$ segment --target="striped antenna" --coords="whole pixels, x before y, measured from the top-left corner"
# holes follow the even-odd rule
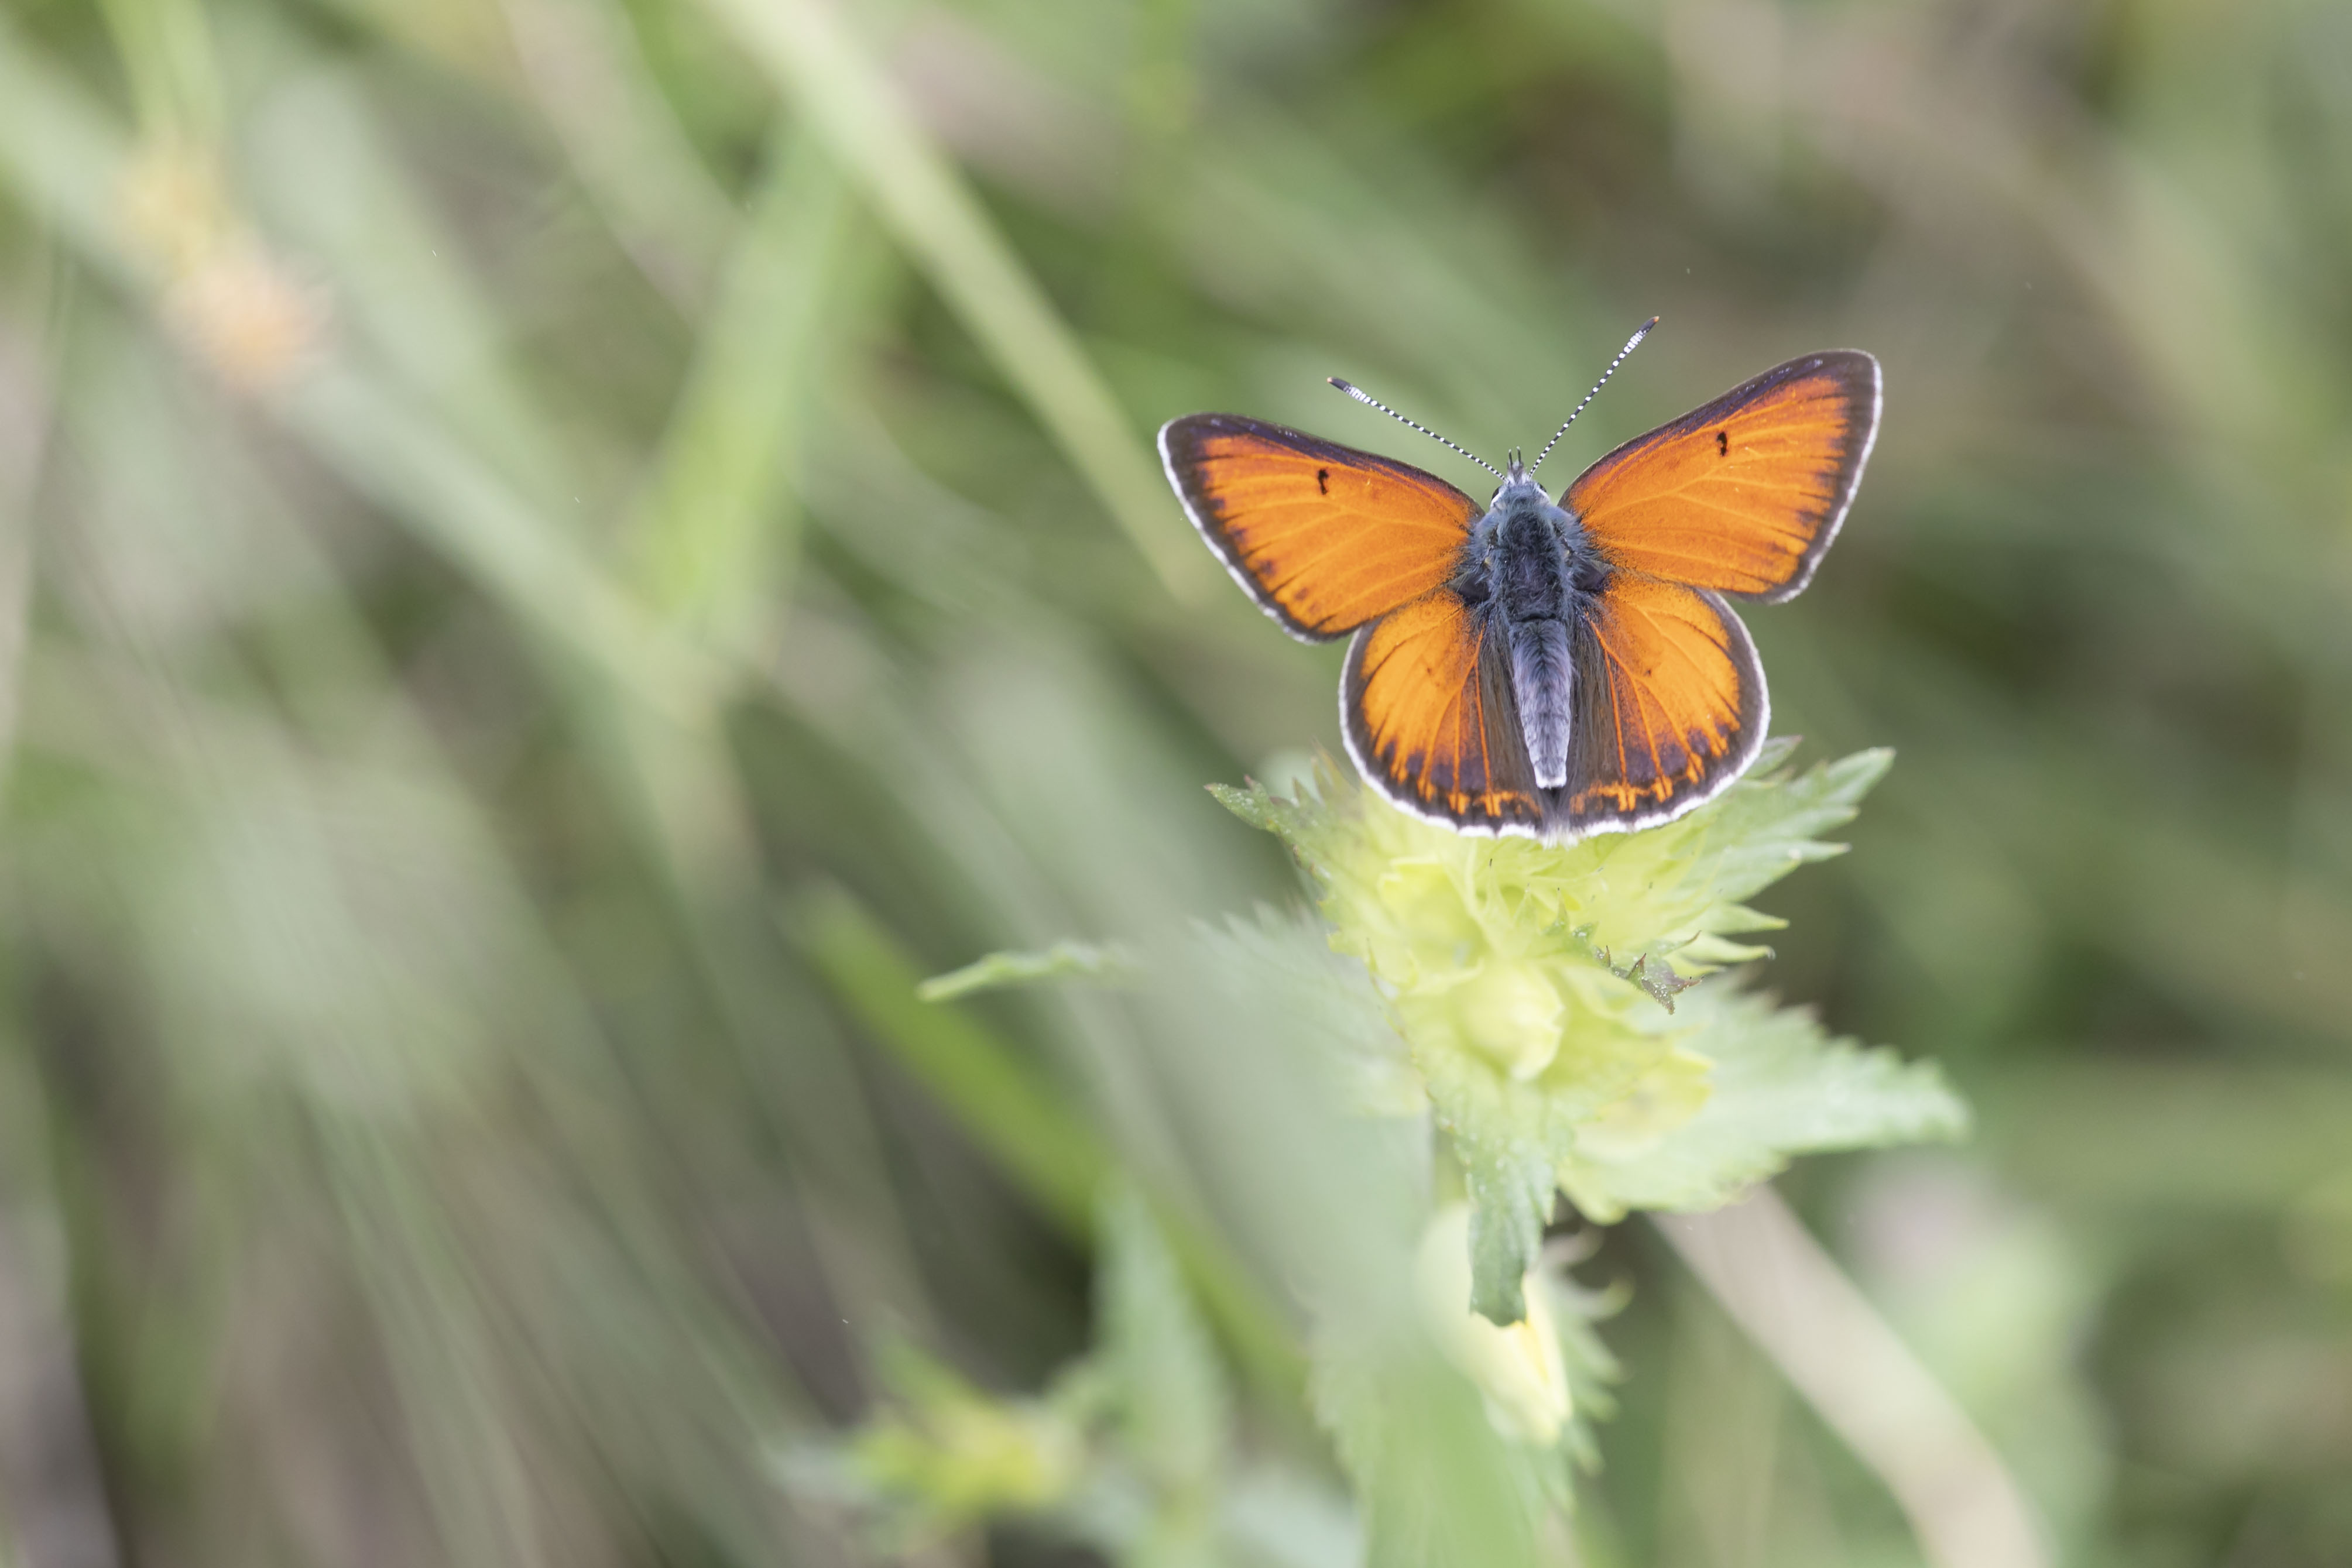
[[[1661,318],[1654,316],[1634,332],[1605,370],[1603,374],[1542,449],[1529,471],[1530,475],[1538,469],[1557,443],[1622,362],[1658,323]]]
[[[1501,472],[1456,444],[1428,428],[1401,414],[1346,381],[1335,377],[1327,379],[1331,385],[1356,400],[1388,414],[1391,417],[1440,443],[1484,468],[1499,479],[1506,477]]]

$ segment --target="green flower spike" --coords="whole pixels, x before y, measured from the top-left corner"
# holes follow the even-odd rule
[[[1037,1396],[990,1395],[906,1342],[887,1342],[876,1360],[883,1398],[853,1433],[786,1445],[776,1456],[782,1479],[804,1503],[835,1508],[877,1554],[912,1561],[982,1525],[1013,1521],[1087,1547],[1103,1561],[1142,1568],[1201,1568],[1222,1563],[1316,1563],[1289,1550],[1302,1527],[1310,1539],[1341,1539],[1343,1549],[1318,1561],[1360,1562],[1361,1550],[1343,1550],[1354,1524],[1344,1500],[1319,1481],[1252,1459],[1244,1468],[1236,1402],[1211,1333],[1150,1206],[1130,1188],[1112,1185],[1098,1204],[1096,1342],[1087,1354],[1060,1369]]]
[[[1230,810],[1287,841],[1317,892],[1334,949],[1362,960],[1386,1002],[1470,1189],[1471,1306],[1499,1326],[1527,1315],[1523,1284],[1559,1189],[1590,1218],[1613,1222],[1632,1207],[1707,1208],[1779,1170],[1792,1153],[1959,1135],[1968,1114],[1935,1070],[1828,1037],[1810,1017],[1721,983],[1689,988],[1717,968],[1769,956],[1742,939],[1781,925],[1741,902],[1799,865],[1842,852],[1815,836],[1847,821],[1892,755],[1872,750],[1793,775],[1781,768],[1794,742],[1774,741],[1747,776],[1710,804],[1658,828],[1552,847],[1528,839],[1468,837],[1412,817],[1328,766],[1291,800],[1256,786],[1214,790]]]
[[[1087,1456],[1084,1401],[1065,1389],[1044,1400],[1003,1400],[985,1394],[906,1341],[885,1344],[877,1366],[891,1401],[835,1453],[801,1453],[793,1462],[794,1478],[856,1505],[873,1522],[877,1544],[898,1552],[916,1550],[991,1518],[1039,1514],[1068,1500],[1082,1480]]]

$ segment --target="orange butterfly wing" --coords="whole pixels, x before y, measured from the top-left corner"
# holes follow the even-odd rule
[[[1751,763],[1769,728],[1769,703],[1760,663],[1743,624],[1717,595],[1620,570],[1610,578],[1584,618],[1573,657],[1578,677],[1568,783],[1549,830],[1557,836],[1633,830],[1669,820],[1717,793]]]
[[[1159,442],[1166,471],[1193,523],[1233,575],[1269,614],[1303,641],[1329,641],[1436,589],[1451,576],[1470,526],[1485,509],[1450,484],[1407,465],[1330,443],[1281,426],[1231,414],[1180,417],[1163,427]]]
[[[1489,623],[1448,590],[1439,589],[1359,631],[1350,645],[1342,680],[1341,710],[1348,748],[1360,771],[1405,809],[1428,819],[1472,831],[1540,832],[1549,793],[1537,789],[1511,689],[1507,651],[1500,647]]]
[[[1874,439],[1880,404],[1880,372],[1875,358],[1856,350],[1832,350],[1795,359],[1765,372],[1684,417],[1624,444],[1596,462],[1570,486],[1562,500],[1613,566],[1733,595],[1779,602],[1802,591],[1843,522]]]

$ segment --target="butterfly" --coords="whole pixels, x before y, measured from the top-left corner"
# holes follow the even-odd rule
[[[1754,761],[1769,723],[1766,679],[1750,637],[1727,599],[1778,603],[1803,591],[1841,527],[1874,440],[1882,400],[1878,361],[1861,350],[1826,350],[1790,360],[1600,458],[1552,501],[1515,451],[1486,505],[1420,468],[1260,420],[1226,413],[1194,413],[1165,424],[1158,442],[1170,481],[1203,539],[1268,615],[1305,642],[1350,638],[1340,686],[1341,722],[1349,756],[1365,779],[1410,812],[1467,833],[1526,835],[1554,842],[1662,824],[1716,797]],[[1570,424],[1656,319],[1627,344],[1569,421]],[[1334,380],[1342,391],[1413,425],[1356,388]]]

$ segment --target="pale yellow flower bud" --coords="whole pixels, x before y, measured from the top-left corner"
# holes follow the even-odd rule
[[[1427,1322],[1443,1351],[1479,1388],[1490,1423],[1506,1437],[1544,1448],[1558,1444],[1574,1409],[1549,1291],[1537,1270],[1525,1276],[1526,1314],[1519,1322],[1501,1328],[1470,1309],[1469,1206],[1456,1202],[1441,1207],[1424,1233],[1417,1261],[1417,1282]]]
[[[271,253],[236,211],[216,153],[208,148],[167,141],[151,145],[130,162],[120,195],[120,209],[128,234],[161,271],[162,315],[179,338],[230,384],[244,392],[268,392],[292,378],[315,355],[326,334],[330,312],[323,290],[305,281]]]
[[[1559,1052],[1565,1009],[1559,992],[1536,965],[1497,959],[1486,965],[1454,994],[1456,1015],[1467,1043],[1504,1066],[1513,1079],[1526,1081],[1539,1075]]]

